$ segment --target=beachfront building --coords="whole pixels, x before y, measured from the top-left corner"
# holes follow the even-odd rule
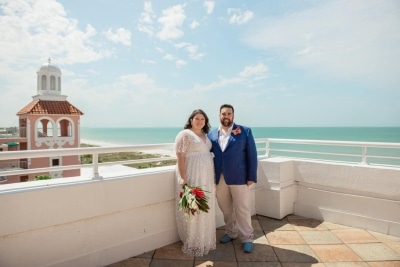
[[[59,67],[53,64],[50,59],[41,66],[37,72],[37,91],[36,95],[32,96],[32,101],[16,113],[19,118],[19,136],[11,135],[0,138],[0,151],[21,150],[33,150],[75,148],[79,147],[80,143],[80,116],[84,114],[77,108],[66,100],[67,96],[62,94],[61,71]],[[59,166],[76,165],[80,164],[80,157],[76,155],[74,156],[54,156],[47,158],[33,158],[4,161],[0,162],[0,169],[30,169],[45,168]],[[43,173],[34,173],[27,175],[11,175],[7,177],[1,176],[0,183],[16,183],[35,179],[36,176],[43,175],[47,175],[53,178],[73,177],[80,175],[80,168],[68,170],[50,170]]]

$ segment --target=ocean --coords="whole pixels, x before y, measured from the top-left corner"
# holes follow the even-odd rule
[[[368,142],[389,142],[400,143],[400,127],[252,127],[253,134],[255,138],[303,139],[318,140],[347,141]],[[177,134],[183,128],[179,127],[157,128],[99,128],[81,127],[81,142],[91,142],[95,144],[124,145],[150,144],[173,143]]]
[[[373,142],[400,143],[400,127],[252,127],[252,131],[255,139],[267,138],[290,139],[343,141],[364,142]],[[81,143],[87,143],[95,145],[105,146],[161,144],[170,143],[174,143],[176,135],[182,128],[177,127],[163,128],[89,128],[81,127]],[[271,143],[269,152],[270,156],[280,156],[300,158],[315,158],[329,160],[352,162],[361,162],[362,147],[312,145],[302,144],[291,144]],[[395,166],[400,166],[400,149],[390,148],[368,148],[368,155],[380,155],[379,158],[370,157],[366,160],[370,164],[381,164]],[[265,144],[258,142],[257,147],[259,155],[265,154]],[[397,157],[395,159],[387,158],[382,158],[381,156]],[[331,153],[338,153],[343,155],[331,155]],[[307,151],[306,153],[298,152],[299,151]]]

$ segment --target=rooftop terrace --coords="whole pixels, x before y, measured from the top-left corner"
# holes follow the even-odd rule
[[[313,266],[317,267],[328,266],[352,266],[391,267],[400,266],[400,238],[375,232],[293,215],[288,216],[279,220],[257,215],[252,217],[253,226],[255,230],[255,241],[254,251],[249,254],[243,252],[239,241],[235,240],[227,244],[217,244],[217,249],[202,257],[192,257],[181,252],[181,242],[177,242],[107,266],[110,267],[126,267],[130,266],[143,267],[149,266],[154,267],[192,267],[221,266],[226,267],[269,266],[273,267]],[[217,240],[224,234],[224,228],[220,226],[217,230]]]

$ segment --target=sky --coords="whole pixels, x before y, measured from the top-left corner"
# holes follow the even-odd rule
[[[103,0],[93,1],[71,0],[0,0],[0,127],[18,126],[17,112],[27,105],[37,93],[37,71],[49,59],[62,70],[62,95],[66,95],[68,101],[84,113],[80,123],[81,127],[179,127],[184,125],[193,110],[202,108],[208,116],[212,127],[219,125],[219,107],[227,102],[235,107],[235,123],[255,127],[275,127],[400,126],[400,0],[265,0],[261,1],[227,0],[146,1],[132,0]]]

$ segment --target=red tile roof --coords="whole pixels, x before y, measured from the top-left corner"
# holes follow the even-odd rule
[[[84,113],[82,112],[74,106],[67,101],[55,101],[39,100],[35,100],[30,103],[20,110],[17,114],[18,115],[29,114],[52,114],[73,115],[83,115]]]

